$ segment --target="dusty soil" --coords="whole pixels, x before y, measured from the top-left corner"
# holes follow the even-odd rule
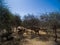
[[[47,36],[46,36],[46,32],[40,31],[39,33],[42,34],[39,36],[35,34],[34,33],[31,35],[31,33],[30,33],[31,31],[27,31],[26,33],[23,34],[23,36],[22,35],[18,35],[17,31],[16,33],[13,33],[13,35],[17,40],[14,41],[8,41],[8,42],[6,42],[5,44],[2,44],[2,45],[5,45],[6,44],[6,45],[56,45],[56,43],[55,42],[49,39],[50,37],[47,38]],[[19,41],[20,38],[23,40]],[[7,43],[7,44],[6,43]]]
[[[32,38],[34,39],[27,38],[23,40],[22,39],[23,45],[56,45],[56,43],[54,41],[50,40],[44,40],[46,39],[40,40],[43,38],[39,39],[39,37],[35,35],[37,37]],[[46,32],[40,31],[40,34],[45,35],[46,35]],[[30,35],[26,36],[29,37],[30,37]],[[34,35],[33,34],[33,36],[34,36]]]

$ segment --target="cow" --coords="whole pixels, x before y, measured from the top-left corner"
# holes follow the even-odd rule
[[[48,34],[47,28],[40,28],[40,30],[46,32]]]
[[[39,36],[39,32],[40,28],[35,26],[31,27],[30,26],[31,30],[32,30],[36,33],[34,34],[38,34]]]
[[[17,28],[18,32],[18,34],[23,34],[25,32],[25,28],[19,27],[21,28]]]

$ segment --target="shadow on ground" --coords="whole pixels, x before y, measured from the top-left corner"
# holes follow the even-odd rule
[[[32,39],[36,38],[37,40],[44,41],[49,41],[49,36],[45,35],[38,35],[34,34],[33,36],[32,34],[30,39]]]

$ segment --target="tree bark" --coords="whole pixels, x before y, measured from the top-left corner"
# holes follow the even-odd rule
[[[53,30],[55,31],[55,42],[57,42],[57,29]]]

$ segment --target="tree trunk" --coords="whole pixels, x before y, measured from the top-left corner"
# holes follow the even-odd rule
[[[55,34],[54,38],[56,39],[53,41],[57,42],[57,27],[58,26],[54,25],[53,28]]]
[[[55,42],[57,42],[57,29],[55,28],[54,32],[55,30]]]

